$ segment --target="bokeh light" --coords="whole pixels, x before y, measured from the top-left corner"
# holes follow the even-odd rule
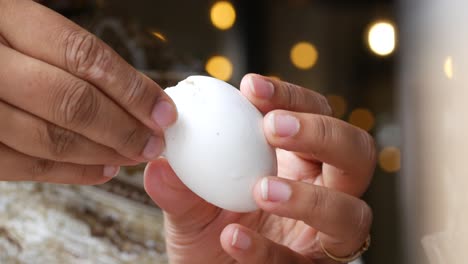
[[[401,153],[399,148],[393,146],[389,146],[382,149],[379,154],[379,165],[381,168],[383,170],[390,173],[398,172],[400,170],[401,166]]]
[[[385,22],[377,22],[370,27],[367,38],[370,49],[376,54],[380,56],[388,56],[394,51],[396,44],[395,28],[391,23]]]
[[[227,1],[219,1],[214,4],[211,9],[210,16],[212,24],[217,28],[221,30],[226,30],[231,28],[234,24],[236,20],[236,13],[235,9],[231,3]]]
[[[303,41],[303,42],[296,43],[292,48],[290,54],[291,61],[295,67],[300,68],[298,69],[304,70],[312,68],[316,63],[318,58],[318,52],[314,45],[308,42]]]
[[[451,56],[449,56],[445,59],[444,66],[444,71],[445,75],[448,79],[452,79],[453,77],[453,61]]]
[[[401,142],[401,128],[399,124],[387,121],[383,124],[379,125],[379,127],[375,134],[375,137],[379,144],[379,145],[384,146],[396,146],[400,144]]]
[[[281,81],[281,78],[279,76],[275,75],[268,75],[269,78],[279,81]]]
[[[337,118],[342,118],[345,114],[347,110],[347,103],[344,97],[338,95],[334,95],[330,94],[332,95],[327,95],[326,97],[333,111],[333,116]]]
[[[168,41],[167,40],[167,38],[160,32],[155,31],[150,33],[156,38],[164,42]]]
[[[375,118],[371,111],[367,109],[363,108],[358,108],[354,110],[350,113],[349,120],[350,123],[367,131],[369,131],[374,127],[375,123]]]
[[[224,81],[227,81],[231,79],[233,71],[233,65],[231,61],[227,58],[223,56],[214,56],[210,58],[209,58],[205,66],[205,69],[207,73],[214,77]]]

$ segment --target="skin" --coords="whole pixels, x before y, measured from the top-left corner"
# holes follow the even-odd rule
[[[335,256],[347,256],[361,248],[368,235],[372,220],[372,212],[365,202],[359,199],[370,183],[375,167],[375,147],[372,137],[365,131],[332,117],[330,108],[323,96],[310,90],[288,83],[249,73],[241,82],[241,91],[264,115],[264,132],[269,143],[278,149],[278,177],[266,176],[268,189],[262,188],[263,179],[258,182],[253,191],[259,210],[249,213],[235,213],[220,209],[204,201],[188,189],[177,177],[166,160],[162,158],[148,164],[145,173],[145,187],[149,195],[164,210],[168,256],[171,263],[247,263],[335,263],[326,256],[321,248],[320,243]],[[272,183],[282,183],[289,191],[285,199],[278,199],[278,192]],[[281,120],[286,120],[281,127],[277,126]]]
[[[163,129],[175,121],[176,111],[173,103],[157,84],[130,66],[110,48],[94,36],[60,15],[32,1],[24,0],[0,0],[0,118],[2,122],[0,133],[0,166],[2,170],[0,180],[13,181],[37,181],[76,184],[99,184],[107,181],[117,173],[120,165],[130,165],[156,159],[164,147]]]

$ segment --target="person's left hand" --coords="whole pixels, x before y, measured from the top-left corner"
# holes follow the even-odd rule
[[[165,159],[160,159],[149,164],[145,172],[145,188],[153,200],[164,210],[167,248],[171,263],[230,263],[235,261],[241,263],[335,263],[327,258],[320,245],[320,240],[329,252],[337,256],[347,256],[356,251],[363,245],[368,235],[372,220],[372,212],[365,202],[357,198],[367,189],[375,167],[375,149],[372,137],[366,132],[340,120],[330,117],[331,111],[326,99],[317,93],[291,84],[252,74],[245,76],[241,84],[241,91],[264,115],[264,131],[269,143],[278,149],[278,177],[265,177],[254,187],[254,195],[260,210],[250,213],[235,213],[220,209],[206,202],[189,190],[177,177]]]

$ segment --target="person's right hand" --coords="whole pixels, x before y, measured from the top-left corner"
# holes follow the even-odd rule
[[[174,122],[177,114],[173,102],[156,83],[131,67],[110,48],[94,36],[60,15],[32,1],[24,0],[0,0],[0,170],[0,181],[38,181],[77,184],[96,184],[105,182],[116,174],[120,165],[128,165],[156,159],[164,147],[163,128]]]
[[[237,213],[224,210],[208,203],[189,189],[177,176],[166,159],[162,158],[149,163],[145,172],[145,189],[154,202],[164,211],[166,248],[170,263],[230,263],[266,263],[270,264],[281,263],[336,264],[325,251],[339,257],[351,256],[367,247],[372,218],[372,209],[360,198],[369,185],[375,168],[375,146],[373,138],[365,131],[335,118],[330,117],[331,111],[325,97],[311,90],[286,82],[251,74],[243,78],[240,87],[241,93],[265,115],[263,122],[265,136],[271,146],[277,149],[278,164],[277,177],[268,176],[258,181],[251,191],[260,210],[247,213]]]

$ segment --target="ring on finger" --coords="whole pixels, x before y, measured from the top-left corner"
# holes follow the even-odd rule
[[[346,263],[351,262],[359,258],[363,253],[367,251],[370,246],[371,242],[371,238],[369,234],[366,240],[361,247],[361,248],[347,256],[343,257],[339,257],[334,255],[327,250],[324,246],[322,242],[319,237],[319,242],[322,250],[325,254],[326,256],[335,261],[342,263]]]

